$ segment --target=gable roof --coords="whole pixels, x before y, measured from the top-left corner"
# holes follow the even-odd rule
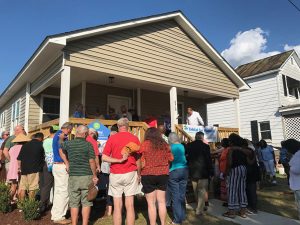
[[[271,71],[279,69],[286,61],[294,51],[295,50],[292,50],[285,52],[272,56],[265,58],[252,62],[242,65],[236,68],[236,72],[243,78],[248,78],[255,75],[267,72],[267,71]]]
[[[47,59],[53,59],[62,53],[63,48],[66,46],[67,42],[115,31],[139,26],[166,20],[174,19],[179,25],[188,35],[211,59],[232,81],[240,90],[247,90],[249,87],[246,82],[242,79],[228,63],[212,46],[188,20],[181,11],[177,11],[146,17],[130,20],[98,26],[52,35],[46,37],[10,84],[3,92],[0,97],[0,106],[2,106],[6,100],[28,82],[33,79],[32,74],[32,68],[37,67],[40,69],[40,65],[45,65],[44,61]]]

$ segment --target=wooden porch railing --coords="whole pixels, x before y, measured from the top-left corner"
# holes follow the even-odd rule
[[[144,122],[138,122],[130,121],[129,124],[129,128],[130,132],[137,136],[142,142],[144,139],[145,133],[148,128],[148,125]],[[42,124],[31,128],[28,133],[31,135],[38,132],[43,132],[46,137],[49,133],[49,128],[54,125],[58,125],[59,123],[59,119],[55,119]],[[73,123],[76,127],[79,125],[87,125],[95,121],[95,119],[89,119],[73,118],[69,118],[69,122]],[[109,128],[113,125],[117,123],[117,121],[115,120],[100,120],[102,119],[98,120],[104,125],[108,127]]]
[[[176,125],[175,126],[175,132],[180,138],[182,142],[187,143],[192,142],[193,140],[193,138],[187,133],[183,130],[183,126],[180,124]]]

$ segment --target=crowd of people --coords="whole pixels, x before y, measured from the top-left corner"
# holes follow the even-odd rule
[[[42,133],[36,133],[31,137],[27,136],[22,126],[16,126],[12,136],[7,132],[2,132],[1,161],[2,170],[7,170],[2,176],[10,187],[12,205],[26,197],[35,198],[39,189],[40,214],[51,209],[51,220],[59,224],[77,224],[81,208],[82,224],[87,225],[94,200],[89,198],[92,187],[106,188],[106,216],[113,215],[114,225],[122,225],[123,209],[126,209],[126,224],[131,225],[135,224],[135,216],[134,197],[142,191],[146,198],[148,209],[148,217],[150,225],[155,225],[158,217],[162,225],[167,224],[167,212],[169,208],[172,212],[172,220],[169,224],[182,224],[186,217],[186,198],[188,182],[191,181],[196,206],[194,210],[196,216],[202,216],[209,206],[208,200],[209,184],[214,180],[220,181],[219,195],[228,209],[222,216],[232,218],[238,216],[245,218],[249,214],[257,214],[257,183],[263,179],[275,185],[276,181],[275,173],[276,163],[274,149],[263,140],[256,145],[234,133],[222,140],[221,147],[212,154],[210,146],[205,143],[204,133],[200,132],[196,133],[195,140],[187,144],[181,143],[180,137],[174,132],[167,134],[164,126],[152,127],[146,131],[142,144],[137,137],[129,132],[129,122],[127,118],[120,118],[116,125],[112,126],[110,136],[104,146],[99,146],[97,132],[93,129],[83,125],[77,126],[75,138],[69,140],[74,125],[67,123],[63,124],[60,129],[56,126],[50,127],[49,134],[46,138]],[[294,192],[297,205],[299,211],[300,205],[300,152],[300,142],[290,139],[282,142],[280,161],[289,171],[289,181],[290,187]],[[191,121],[202,122],[196,114],[191,111]],[[65,218],[69,209],[71,214],[71,220]]]

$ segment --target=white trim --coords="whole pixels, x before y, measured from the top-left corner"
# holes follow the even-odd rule
[[[171,124],[171,128],[172,132],[175,132],[175,125],[178,124],[178,113],[177,96],[177,89],[176,87],[172,87],[169,92],[170,98],[170,108]]]
[[[31,83],[27,82],[26,87],[25,105],[25,116],[24,127],[25,131],[28,131],[29,119],[29,108],[30,92],[30,84]]]
[[[295,50],[293,50],[290,55],[285,61],[284,64],[283,62],[280,68],[281,70],[289,60],[292,56],[293,57],[294,52],[295,54]],[[297,61],[296,63],[298,64]],[[299,66],[300,68],[300,65],[298,65]],[[296,61],[296,60],[295,59],[295,61]]]
[[[69,121],[69,114],[70,96],[70,88],[71,72],[71,68],[68,66],[64,66],[64,69],[61,74],[61,78],[60,97],[60,107],[59,124],[60,128],[63,124],[64,123]]]
[[[44,110],[43,108],[44,98],[53,98],[58,99],[61,97],[59,96],[53,95],[41,94],[40,101],[40,113],[39,124],[42,124],[43,123],[42,119],[43,121]]]
[[[282,71],[280,70],[282,69],[274,69],[276,70],[271,70],[261,73],[254,75],[248,76],[250,77],[245,77],[244,80],[248,80],[263,76],[278,72]]]

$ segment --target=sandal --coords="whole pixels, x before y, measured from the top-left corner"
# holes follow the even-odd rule
[[[224,213],[223,212],[222,216],[233,219],[236,217],[234,213],[229,211],[228,211]]]

